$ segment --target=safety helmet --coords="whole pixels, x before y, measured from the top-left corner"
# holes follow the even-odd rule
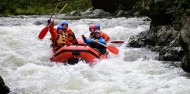
[[[97,23],[96,28],[99,28],[100,30],[100,25],[98,24]]]
[[[101,33],[99,32],[101,31],[98,30],[94,31],[94,33]]]
[[[64,30],[64,27],[59,25],[57,28],[57,30],[60,29]]]
[[[63,21],[61,25],[63,26],[64,25],[68,25],[68,22],[64,21],[64,23]]]
[[[91,25],[90,24],[89,29],[95,29],[97,27],[95,25]]]

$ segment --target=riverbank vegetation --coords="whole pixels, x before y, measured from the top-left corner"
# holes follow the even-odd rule
[[[51,14],[54,9],[57,3],[57,0],[12,0],[11,2],[8,0],[0,0],[0,14],[1,16],[16,15],[34,15]],[[68,6],[67,6],[63,12],[66,13],[66,12],[70,12],[74,10],[84,10],[89,8],[90,6],[91,8],[91,0],[60,0],[59,5],[57,9],[58,12],[66,3],[67,2],[69,2]]]

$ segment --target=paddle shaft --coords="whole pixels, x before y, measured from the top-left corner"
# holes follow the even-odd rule
[[[68,4],[68,2],[67,2],[62,9],[61,9],[57,15],[56,14],[54,19],[53,20],[52,22],[51,20],[51,23],[47,26],[49,27],[51,25],[54,20],[58,18],[58,16],[65,8]]]
[[[68,1],[64,6],[59,12],[56,16],[55,14],[55,18],[54,17],[53,21],[50,21],[52,22],[48,25],[48,29],[49,27],[52,23],[54,20],[58,18],[58,16],[65,8],[68,4]]]
[[[52,18],[53,14],[56,15],[56,10],[59,4],[60,0],[57,0],[56,6],[52,14],[51,13],[50,21]]]
[[[57,17],[55,14],[55,18],[54,18],[52,22],[51,20],[52,16],[51,14],[50,20],[50,24],[49,22],[47,26],[46,24],[46,27],[42,29],[38,36],[39,39],[43,39],[47,33],[49,29],[49,27],[52,23]],[[62,9],[61,9],[57,15],[59,15],[64,9],[68,4],[68,1]],[[55,9],[57,8],[58,4],[57,4]],[[54,10],[54,11],[55,11],[55,10]]]
[[[59,0],[58,0],[56,6],[54,10],[54,15],[56,15],[56,10],[59,4]],[[50,20],[52,18],[52,14],[51,16]]]
[[[114,43],[119,44],[124,43],[124,41],[120,40],[114,40],[109,43]]]
[[[68,4],[68,1],[64,6],[59,12],[55,18],[55,19],[59,17],[56,17],[63,11]]]

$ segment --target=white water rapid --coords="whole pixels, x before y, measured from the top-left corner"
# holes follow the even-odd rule
[[[75,65],[70,65],[66,66],[62,64],[57,64],[49,62],[49,57],[51,53],[51,49],[49,46],[51,43],[49,39],[51,35],[48,33],[43,40],[38,40],[37,36],[41,30],[45,27],[45,23],[40,25],[35,25],[34,23],[38,22],[38,23],[49,20],[45,17],[31,17],[33,18],[27,17],[21,18],[1,17],[0,20],[0,74],[5,81],[6,85],[10,87],[11,91],[11,94],[190,94],[190,80],[187,73],[186,73],[181,69],[177,67],[172,66],[167,63],[163,63],[157,60],[158,54],[154,53],[147,49],[143,48],[133,48],[125,47],[130,36],[135,35],[141,32],[148,30],[150,26],[150,22],[146,21],[147,17],[137,18],[130,18],[90,19],[70,20],[66,20],[69,22],[69,26],[74,32],[79,39],[82,34],[89,35],[88,26],[93,23],[97,24],[101,24],[102,30],[108,34],[111,38],[111,40],[122,40],[127,41],[117,48],[121,51],[118,56],[111,54],[110,59],[100,61],[92,67],[85,63],[81,62]],[[61,20],[56,22],[61,24]]]

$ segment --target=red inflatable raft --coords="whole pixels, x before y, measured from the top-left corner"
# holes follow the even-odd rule
[[[76,45],[64,46],[57,51],[56,53],[52,54],[52,56],[50,58],[51,61],[54,62],[62,63],[75,64],[79,62],[79,60],[84,60],[88,63],[93,64],[95,62],[97,62],[97,60],[102,59],[106,59],[107,57],[106,55],[102,55],[97,51],[89,46],[85,45],[82,39],[78,39],[78,41],[79,45]]]

